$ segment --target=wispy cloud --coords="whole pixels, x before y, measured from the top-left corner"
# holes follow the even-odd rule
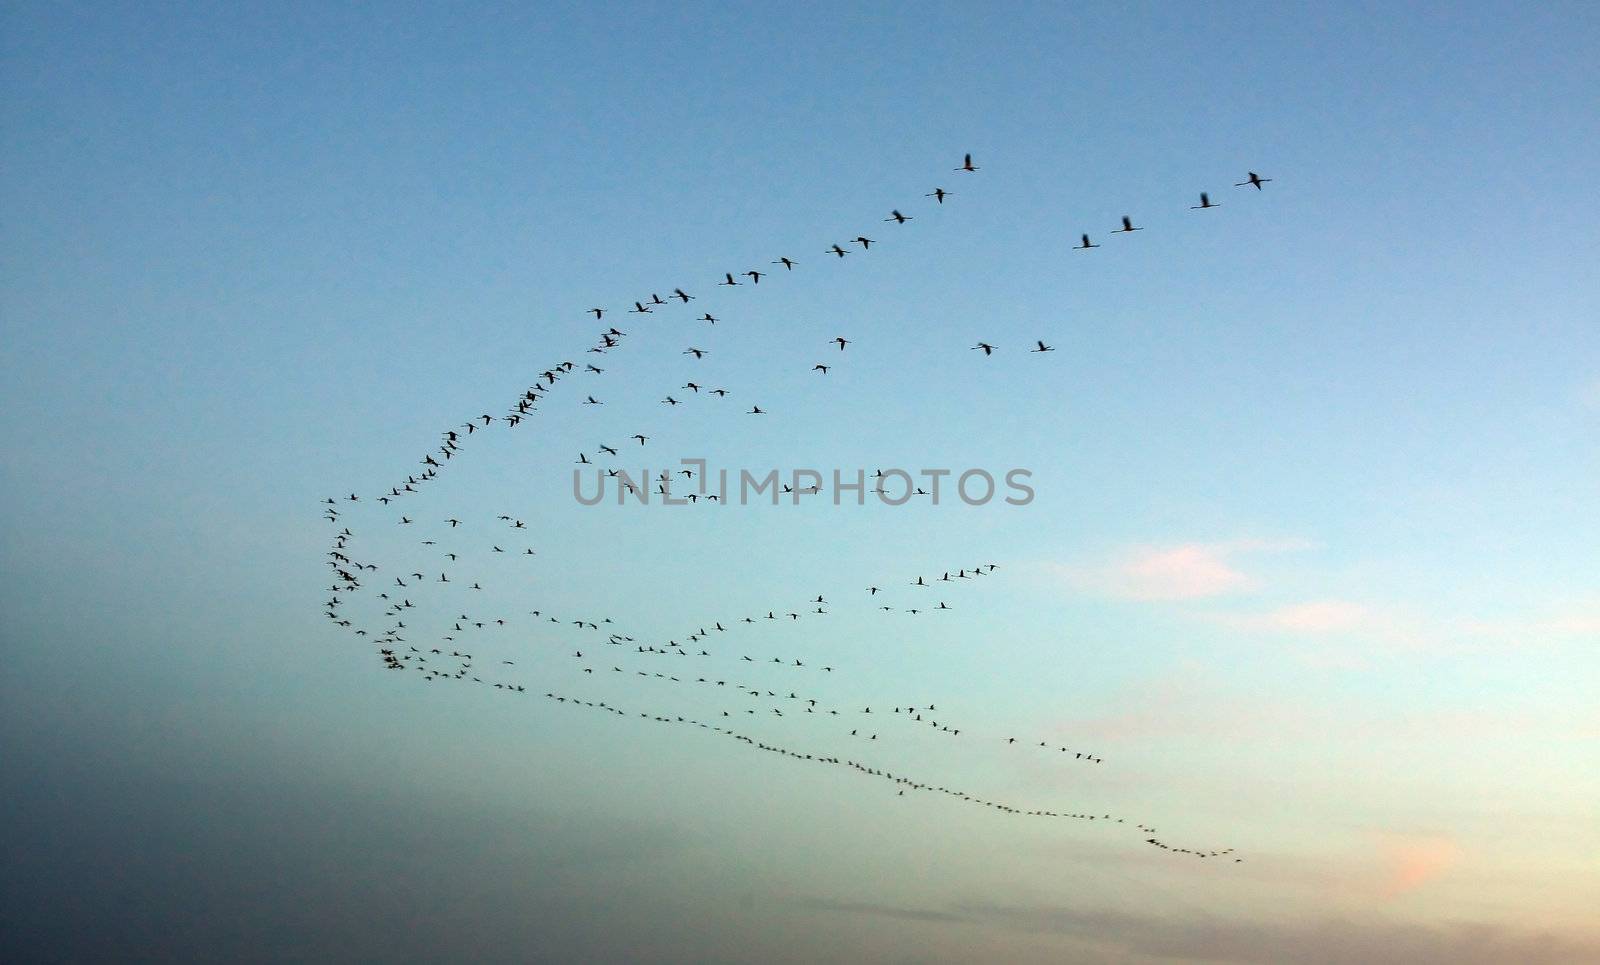
[[[934,909],[922,909],[870,902],[847,902],[816,898],[801,898],[798,902],[801,906],[818,910],[867,915],[919,922],[971,922],[972,918],[954,912]]]
[[[1248,592],[1259,586],[1259,580],[1243,571],[1236,562],[1240,556],[1306,549],[1313,545],[1303,540],[1241,539],[1219,542],[1136,547],[1114,555],[1110,559],[1089,565],[1051,564],[1049,570],[1080,591],[1124,599],[1144,601],[1172,601],[1208,598]]]
[[[1524,645],[1581,638],[1600,640],[1600,603],[1586,606],[1576,606],[1538,616],[1521,619],[1498,619],[1492,620],[1470,619],[1458,622],[1456,629],[1463,636],[1482,639],[1486,638]]]
[[[1579,387],[1577,394],[1580,402],[1592,409],[1600,410],[1600,376]]]
[[[1454,863],[1460,852],[1459,845],[1451,838],[1439,835],[1389,835],[1380,842],[1380,852],[1387,865],[1386,875],[1379,888],[1380,895],[1385,898],[1394,898],[1418,889],[1441,874]]]
[[[1318,634],[1353,630],[1364,627],[1371,627],[1382,621],[1371,608],[1363,604],[1345,600],[1322,600],[1288,605],[1260,613],[1223,615],[1219,619],[1235,628],[1292,633]]]
[[[1176,670],[1129,683],[1107,700],[1105,709],[1068,716],[1046,723],[1047,732],[1062,743],[1193,738],[1208,740],[1255,740],[1267,734],[1279,738],[1310,739],[1337,733],[1348,741],[1415,741],[1423,739],[1544,738],[1555,740],[1577,739],[1600,733],[1600,714],[1593,709],[1550,706],[1507,707],[1457,704],[1417,706],[1382,713],[1349,701],[1313,700],[1261,692],[1194,664]]]
[[[1260,611],[1234,610],[1201,614],[1200,618],[1240,632],[1280,636],[1299,640],[1309,647],[1301,655],[1312,662],[1362,666],[1366,658],[1386,653],[1448,652],[1550,646],[1581,640],[1600,640],[1600,604],[1593,603],[1486,619],[1462,614],[1425,614],[1395,607],[1342,599],[1325,599],[1294,603]]]
[[[812,907],[908,920],[965,922],[1029,934],[1060,936],[1147,960],[1176,962],[1267,963],[1295,962],[1304,965],[1494,965],[1510,961],[1528,965],[1570,965],[1575,962],[1600,960],[1600,941],[1593,935],[1524,930],[1488,922],[1410,923],[1379,917],[1288,920],[1278,917],[1263,921],[1215,917],[1191,918],[1064,906],[969,902],[938,908],[811,902]]]

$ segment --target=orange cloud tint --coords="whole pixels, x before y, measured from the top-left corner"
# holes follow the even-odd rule
[[[1381,853],[1388,866],[1379,890],[1380,897],[1391,899],[1415,891],[1438,876],[1454,863],[1461,850],[1454,840],[1447,837],[1430,835],[1426,836],[1390,836],[1380,846]]]

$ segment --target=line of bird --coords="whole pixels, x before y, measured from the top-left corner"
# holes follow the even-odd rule
[[[438,449],[423,456],[421,467],[375,500],[385,505],[420,492],[422,485],[436,479],[444,465],[462,454],[465,440],[499,422],[508,427],[516,427],[539,410],[539,404],[546,401],[563,378],[578,371],[577,363],[566,359],[545,369],[498,420],[488,412],[445,431]],[[395,653],[406,625],[399,617],[409,614],[417,606],[408,596],[396,601],[385,592],[377,594],[385,615],[395,624],[383,630],[377,640],[384,665],[390,669],[415,669],[423,672],[424,679],[464,679],[472,655],[453,647],[450,656],[463,662],[452,672],[440,671],[435,667],[423,668],[426,659],[416,647],[407,647],[411,652],[402,655]],[[355,562],[347,552],[354,533],[346,525],[336,534],[329,561],[337,577],[328,604],[329,619],[361,636],[371,636],[366,626],[357,627],[342,611],[341,592],[352,596],[364,588],[360,574],[377,570],[377,564]],[[653,293],[648,300],[635,300],[630,313],[646,315],[663,306],[686,305],[697,297],[676,286],[667,299]],[[602,332],[588,353],[603,355],[620,347],[627,334],[613,326]],[[464,613],[452,623],[454,632],[462,633],[509,625],[503,617],[489,622],[471,619]],[[717,287],[738,287],[745,284],[737,279],[746,277],[754,287],[771,273],[754,269],[739,273],[726,272]],[[345,500],[324,500],[324,518],[337,525],[343,522],[342,502],[357,503],[361,498],[352,492]],[[654,656],[689,655],[671,640],[667,648],[637,644],[637,654]],[[482,591],[481,581],[449,580],[448,571],[441,571],[433,585],[448,584],[463,590]],[[725,398],[731,393],[725,388],[709,388],[691,380],[682,387],[698,396],[703,388],[708,397]],[[778,698],[778,692],[751,684],[735,683],[735,688],[752,696]],[[895,207],[884,220],[901,226],[915,219]],[[1250,172],[1247,180],[1236,185],[1261,190],[1263,184],[1272,180]],[[864,253],[878,242],[862,233],[846,244],[858,245]],[[815,713],[820,703],[817,698],[801,698],[792,690],[787,700],[806,700],[805,711]],[[836,243],[824,251],[841,260],[854,249]],[[707,350],[693,345],[681,353],[699,361],[711,353]],[[918,713],[915,722],[926,723],[945,732],[958,735],[962,730],[923,719]],[[1125,216],[1117,233],[1130,233],[1144,229]],[[636,670],[633,675],[677,682],[676,676]],[[785,256],[771,263],[793,272],[800,262]],[[828,342],[842,354],[852,340],[839,335]],[[952,193],[941,187],[928,194],[941,206]],[[607,644],[618,646],[635,641],[632,637],[612,633]],[[968,154],[956,171],[969,173],[979,170]],[[981,342],[971,348],[990,356],[998,349],[993,343]],[[579,630],[599,631],[602,627],[595,621],[574,621]],[[1197,211],[1219,206],[1202,191]],[[1041,353],[1054,351],[1054,347],[1038,339],[1030,352]],[[602,375],[606,370],[592,363],[585,365],[581,374]],[[499,517],[514,529],[526,529],[525,523],[509,516]],[[524,684],[495,683],[496,688],[526,692]],[[955,578],[946,572],[942,580],[969,579],[967,568],[959,568]],[[602,444],[598,452],[617,458],[619,448]],[[811,369],[825,375],[835,366],[820,361]],[[537,555],[531,545],[510,552],[531,558]],[[650,439],[646,433],[637,433],[629,439],[643,447]],[[697,319],[715,325],[720,319],[707,310]],[[691,645],[705,638],[707,632],[704,628],[688,636]],[[683,401],[669,394],[661,402],[676,409]],[[1075,751],[1075,758],[1099,763],[1100,757]],[[1083,233],[1080,249],[1100,248]],[[583,405],[602,405],[603,401],[587,393]],[[595,308],[588,310],[598,322],[609,309]],[[426,579],[420,569],[411,571],[410,578],[419,582]],[[793,622],[804,614],[797,610],[783,612]],[[394,578],[397,588],[411,587],[403,576]],[[779,611],[773,609],[763,619],[779,621]],[[491,544],[490,553],[509,553],[504,547]],[[950,610],[949,605],[942,600],[930,610]],[[753,405],[749,414],[767,414],[759,405]],[[447,520],[453,531],[462,521],[453,517]],[[925,588],[930,585],[919,577],[911,585]],[[398,522],[404,526],[415,522],[402,514]],[[719,622],[713,621],[713,632],[728,630]],[[925,611],[921,608],[905,608],[905,612],[914,615]],[[912,704],[905,705],[908,719],[915,712]],[[869,594],[875,597],[881,590],[877,587],[868,587]],[[442,642],[457,643],[453,635],[445,635]],[[788,666],[786,659],[774,657],[771,661]],[[589,462],[587,453],[580,453],[579,463]],[[459,557],[458,553],[446,553],[452,563]],[[1015,737],[1003,738],[1007,744],[1019,743]],[[746,653],[742,660],[753,663],[755,659]],[[819,615],[829,612],[818,606],[814,612]],[[774,715],[781,716],[781,707],[773,706]],[[742,622],[755,623],[755,617],[744,617]],[[442,656],[440,648],[432,648],[431,654]],[[795,667],[805,666],[797,657],[793,662]],[[620,667],[613,665],[613,673],[625,673]],[[851,731],[852,736],[861,736],[859,727]],[[982,568],[973,568],[973,575],[983,574]],[[1167,846],[1152,839],[1150,843],[1162,848]],[[883,604],[880,609],[891,612],[894,608]],[[712,686],[725,686],[727,681],[716,681]],[[696,682],[710,683],[709,678],[699,678]],[[424,540],[425,544],[436,545],[437,540]],[[828,716],[836,716],[839,711],[830,709]],[[712,656],[702,649],[699,656]],[[505,665],[514,665],[514,661],[501,661]],[[582,670],[593,674],[593,666]],[[815,602],[825,603],[819,594]],[[870,713],[870,706],[859,713]],[[756,713],[746,707],[745,714]],[[831,666],[821,669],[831,673]],[[581,650],[575,655],[582,660]]]
[[[565,360],[542,371],[533,385],[529,386],[501,419],[507,426],[516,427],[535,411],[538,403],[546,398],[562,375],[576,371],[577,363]],[[448,461],[460,452],[461,433],[469,435],[493,424],[495,417],[485,413],[446,431],[437,456]],[[666,298],[655,292],[646,299],[634,300],[630,313],[645,315],[675,302],[683,306],[697,298],[677,285]],[[431,451],[421,461],[424,471],[408,476],[406,482],[392,487],[387,498],[399,498],[435,476],[442,465]],[[599,342],[587,352],[603,354],[620,346],[625,334],[613,326],[600,334]],[[1273,181],[1252,171],[1235,186],[1261,189],[1264,184]],[[895,207],[884,221],[902,225],[916,219]],[[1200,204],[1191,206],[1191,210],[1206,210],[1222,206],[1210,199],[1208,192],[1200,192]],[[1130,216],[1122,217],[1122,226],[1113,233],[1128,234],[1145,229],[1133,224]],[[968,173],[980,170],[968,153],[954,171]],[[953,193],[939,186],[926,195],[942,205]],[[768,273],[752,268],[738,274],[757,285]],[[1000,346],[982,340],[971,348],[991,357]],[[706,357],[710,350],[691,345],[681,352],[698,360]],[[875,241],[862,234],[849,241],[867,252]],[[771,263],[791,271],[800,263],[784,255]],[[1040,338],[1028,352],[1045,354],[1056,349]],[[742,285],[732,272],[725,272],[719,287],[736,287]],[[824,251],[841,259],[850,252],[836,242]],[[825,375],[835,366],[819,361],[810,369]],[[1099,248],[1085,232],[1077,249]],[[747,414],[764,415],[772,411],[755,402]],[[599,321],[610,309],[597,307],[586,310]],[[708,389],[708,395],[725,398],[731,393],[725,388]],[[661,403],[675,407],[683,402],[668,393]],[[597,375],[606,371],[590,362],[582,371]],[[592,393],[584,396],[583,405],[603,405]],[[832,340],[841,352],[851,340],[838,336]],[[719,319],[706,311],[700,318],[713,324]],[[682,387],[699,393],[699,386],[692,381]],[[641,433],[631,437],[643,444],[649,436]]]

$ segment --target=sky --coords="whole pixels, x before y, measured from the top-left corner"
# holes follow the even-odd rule
[[[919,4],[178,5],[0,4],[0,571],[0,954],[6,959],[1060,962],[1579,962],[1600,960],[1600,714],[1600,502],[1600,229],[1592,218],[1600,154],[1600,14],[1592,4]],[[762,738],[1029,808],[1128,815],[1181,847],[1234,849],[1241,863],[1165,853],[1124,828],[1021,817],[752,749],[720,735],[557,704],[544,691],[690,717],[722,706],[685,686],[584,677],[569,653],[589,631],[521,622],[484,641],[529,696],[382,671],[373,645],[327,619],[329,539],[348,524],[389,575],[438,556],[421,537],[461,547],[474,613],[602,618],[652,641],[825,595],[830,613],[724,639],[839,669],[803,682],[842,704],[937,703],[973,740],[896,729],[869,750],[834,721],[763,720]],[[624,465],[657,473],[696,457],[730,470],[1027,469],[1036,497],[1024,507],[993,503],[580,506],[572,495],[574,458],[646,433]],[[493,428],[401,509],[374,503],[451,427],[505,405],[563,358],[608,369],[564,380],[526,426]],[[1105,762],[1085,769],[1003,744],[1007,734],[1090,748]],[[993,561],[993,573],[923,597],[910,580]],[[628,304],[679,285],[697,297],[687,309],[628,316]],[[538,552],[532,560],[489,558],[506,534]],[[615,352],[586,353],[609,324],[629,333]],[[880,242],[839,260],[824,251],[861,233]],[[752,267],[774,274],[736,289],[715,282]],[[689,381],[729,388],[725,401],[678,388]],[[949,613],[902,612],[941,598]]]

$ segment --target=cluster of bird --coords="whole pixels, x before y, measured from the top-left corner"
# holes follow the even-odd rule
[[[807,598],[803,606],[782,606],[736,618],[708,620],[689,633],[660,640],[619,632],[609,617],[564,619],[534,609],[522,615],[473,616],[469,606],[440,610],[442,594],[483,592],[486,575],[459,572],[463,560],[476,567],[500,554],[532,560],[539,556],[524,538],[528,524],[513,515],[501,514],[493,521],[506,535],[489,537],[488,549],[477,553],[463,541],[478,534],[479,523],[451,516],[433,525],[447,528],[419,542],[433,558],[427,566],[406,567],[380,588],[367,586],[380,564],[356,557],[346,515],[362,498],[355,493],[323,500],[323,517],[339,527],[326,558],[335,578],[323,609],[332,623],[374,644],[385,669],[416,671],[425,682],[461,681],[512,693],[528,694],[527,685],[510,677],[518,662],[501,658],[491,674],[477,667],[472,652],[484,645],[536,644],[525,633],[535,627],[592,635],[587,656],[579,643],[566,666],[575,673],[684,685],[717,701],[712,724],[689,717],[638,712],[638,718],[686,724],[731,737],[751,746],[798,759],[840,765],[902,785],[901,790],[935,791],[1006,813],[1127,823],[1110,815],[1021,809],[840,757],[803,753],[726,726],[736,717],[808,717],[820,721],[848,715],[856,721],[847,736],[881,745],[890,734],[861,725],[872,706],[859,708],[748,676],[763,667],[833,676],[836,668],[800,657],[707,649],[724,634],[763,623],[790,623],[834,613],[825,593]],[[467,449],[466,441],[498,424],[511,429],[533,418],[570,378],[604,375],[601,365],[563,360],[543,369],[498,418],[487,412],[443,431],[439,445],[420,459],[420,467],[371,500],[387,507],[418,494]],[[918,699],[880,709],[874,720],[922,725],[940,734],[992,742],[992,746],[1039,746],[1073,762],[1102,763],[1100,755],[1057,744],[989,733],[935,719],[936,703]],[[854,591],[879,611],[911,615],[954,610],[945,599],[893,606],[884,587],[870,586]],[[987,563],[944,571],[940,577],[918,576],[905,584],[920,591],[992,575],[998,564]],[[634,301],[629,313],[642,316],[697,300],[680,286]],[[604,356],[620,348],[628,334],[613,326],[601,331],[586,353]],[[769,271],[726,272],[717,287],[757,286]],[[1233,851],[1179,848],[1151,836],[1144,843],[1175,853],[1217,858]],[[606,702],[549,693],[552,700],[632,717]],[[697,396],[725,399],[731,390],[688,381],[681,388]],[[358,598],[377,610],[374,624],[361,623],[349,612]],[[694,658],[696,670],[681,673],[653,661],[669,657]],[[619,447],[601,444],[592,461],[586,451],[578,455],[579,465],[619,456]],[[426,630],[406,624],[443,612],[456,613]],[[885,221],[901,227],[915,219],[894,207]],[[1270,180],[1251,172],[1239,185],[1259,190]],[[835,243],[824,251],[839,260],[858,249]],[[876,241],[861,233],[847,243],[869,252]],[[939,186],[927,195],[941,206],[953,193]],[[801,263],[784,255],[772,263],[792,273]],[[722,660],[746,669],[737,675],[712,669]],[[853,340],[838,335],[826,343],[843,353]],[[955,171],[971,174],[979,169],[969,154]],[[681,353],[700,360],[710,351],[692,345]],[[1144,230],[1124,216],[1118,234]],[[417,646],[423,632],[437,633],[437,645]],[[982,341],[971,348],[992,356],[998,346]],[[661,403],[675,409],[686,401],[668,393]],[[581,405],[604,405],[594,393],[584,392]],[[1197,210],[1219,207],[1202,191]],[[645,447],[651,435],[640,431],[628,439]],[[1032,353],[1052,352],[1055,348],[1038,339]],[[609,310],[598,306],[587,311],[600,322]],[[720,319],[707,310],[697,319],[715,325]],[[819,361],[812,369],[825,375],[835,366]],[[664,472],[655,480],[663,493],[671,478]],[[1097,248],[1085,232],[1078,250]],[[404,513],[395,522],[403,527],[417,524]],[[763,415],[769,411],[754,403],[748,414]],[[1154,829],[1134,822],[1137,831],[1153,835]],[[449,549],[441,548],[440,537],[451,540]]]
[[[575,628],[575,633],[605,633],[601,646],[621,647],[628,657],[615,652],[600,662],[601,651],[576,649],[572,655],[583,673],[611,672],[674,683],[691,683],[709,687],[725,687],[756,699],[770,698],[779,702],[763,711],[781,718],[785,703],[793,700],[794,713],[833,715],[874,714],[871,705],[855,711],[822,697],[803,695],[790,689],[786,696],[770,686],[727,677],[679,676],[674,672],[639,669],[641,665],[629,659],[673,656],[705,658],[713,665],[720,663],[776,665],[791,670],[809,668],[818,673],[834,673],[835,667],[794,656],[725,652],[719,648],[716,654],[704,648],[712,636],[756,627],[767,621],[792,621],[833,613],[826,595],[819,593],[794,610],[770,609],[763,615],[729,618],[725,627],[721,619],[710,620],[685,636],[689,650],[674,637],[660,644],[641,642],[636,636],[611,629],[616,625],[610,617],[569,619],[556,617],[541,610],[528,610],[529,621],[517,616],[477,617],[462,611],[439,636],[440,645],[425,650],[407,642],[410,630],[399,617],[419,605],[406,596],[395,602],[385,591],[377,595],[385,601],[384,615],[396,621],[375,639],[387,669],[419,671],[428,679],[465,680],[473,668],[473,654],[459,648],[477,642],[477,635],[486,632],[492,634],[544,624]],[[889,712],[911,723],[922,724],[939,733],[981,739],[971,730],[932,718],[937,706],[908,701],[904,707],[896,706]],[[905,584],[923,588],[995,572],[999,564],[989,563],[957,568],[929,581],[921,575]],[[431,584],[452,583],[444,571],[432,582],[420,572],[394,579],[397,588],[424,590]],[[1073,755],[1072,760],[1098,764],[1104,759],[1090,752],[1038,741],[1038,746]],[[329,619],[343,620],[339,608],[344,602],[336,594],[325,603]],[[330,564],[341,570],[351,562],[342,550],[329,551]],[[898,608],[881,603],[876,608],[887,613],[900,612],[914,615],[924,611],[918,608]],[[862,591],[870,601],[888,593],[878,586],[868,586]],[[850,729],[849,736],[877,740],[878,733],[866,734],[859,727]],[[1016,746],[1018,738],[990,735],[989,739]],[[481,583],[458,580],[457,584],[481,591]],[[943,599],[932,611],[954,610]],[[461,556],[454,551],[442,554],[454,564]],[[444,521],[453,529],[462,524],[454,518]],[[758,711],[746,706],[741,713],[754,716]],[[500,665],[515,666],[515,661],[501,660]],[[418,598],[425,607],[428,601],[418,592]],[[509,515],[498,518],[516,524]],[[723,710],[722,717],[732,716],[732,711]],[[426,540],[426,545],[437,545],[435,540]]]

